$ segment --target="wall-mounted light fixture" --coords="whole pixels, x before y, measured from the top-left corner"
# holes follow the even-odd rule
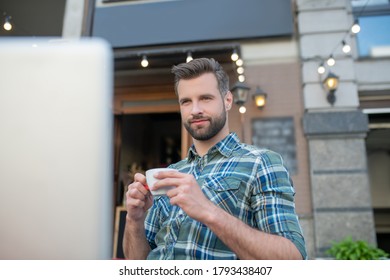
[[[329,72],[327,76],[323,82],[323,85],[325,89],[328,93],[327,97],[327,101],[332,105],[334,104],[336,99],[335,92],[337,90],[339,83],[339,77],[333,73],[331,72]]]
[[[239,109],[239,110],[241,114],[245,113],[246,112],[246,108],[244,105],[247,101],[250,88],[246,83],[237,81],[231,89],[231,91],[233,95],[235,104],[236,104],[241,107]]]
[[[253,93],[253,98],[255,102],[256,106],[258,109],[262,109],[265,105],[266,103],[266,99],[267,95],[258,85],[257,88],[254,94]]]

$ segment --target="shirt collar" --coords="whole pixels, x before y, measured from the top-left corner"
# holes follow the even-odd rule
[[[241,143],[236,133],[232,132],[222,140],[215,145],[211,148],[209,150],[207,154],[212,154],[218,152],[222,155],[226,157],[230,156],[237,145]],[[193,145],[189,148],[187,159],[188,157],[188,161],[192,161],[196,158],[199,157],[198,153],[197,153],[194,145]]]

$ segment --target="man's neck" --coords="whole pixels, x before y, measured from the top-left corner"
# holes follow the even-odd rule
[[[203,157],[210,149],[227,136],[228,136],[229,132],[228,130],[221,130],[219,133],[212,138],[208,140],[204,141],[200,140],[197,140],[193,138],[193,142],[197,153],[198,153],[199,156]]]

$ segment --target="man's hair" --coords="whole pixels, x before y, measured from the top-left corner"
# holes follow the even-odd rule
[[[213,73],[217,80],[219,89],[221,96],[225,96],[229,89],[229,78],[227,74],[222,67],[217,61],[212,58],[199,58],[191,61],[187,63],[182,63],[176,66],[173,66],[171,71],[174,75],[174,87],[177,96],[178,94],[178,85],[180,80],[186,80],[196,78],[206,73]]]

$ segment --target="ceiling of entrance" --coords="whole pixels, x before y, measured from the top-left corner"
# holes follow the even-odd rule
[[[162,46],[142,49],[119,49],[115,50],[115,60],[116,86],[122,86],[160,84],[168,83],[172,85],[173,77],[170,71],[173,66],[185,62],[187,57],[187,53],[186,50],[191,49],[191,45],[177,45],[173,46]],[[225,47],[215,48],[215,45],[211,44],[209,49],[205,48],[200,51],[191,52],[193,58],[207,57],[216,59],[224,68],[229,73],[232,75],[235,67],[230,57],[232,52],[232,47]],[[150,65],[144,69],[141,65],[143,51],[149,51],[151,50],[157,51],[151,55],[146,55]],[[174,47],[175,51],[169,51]]]

